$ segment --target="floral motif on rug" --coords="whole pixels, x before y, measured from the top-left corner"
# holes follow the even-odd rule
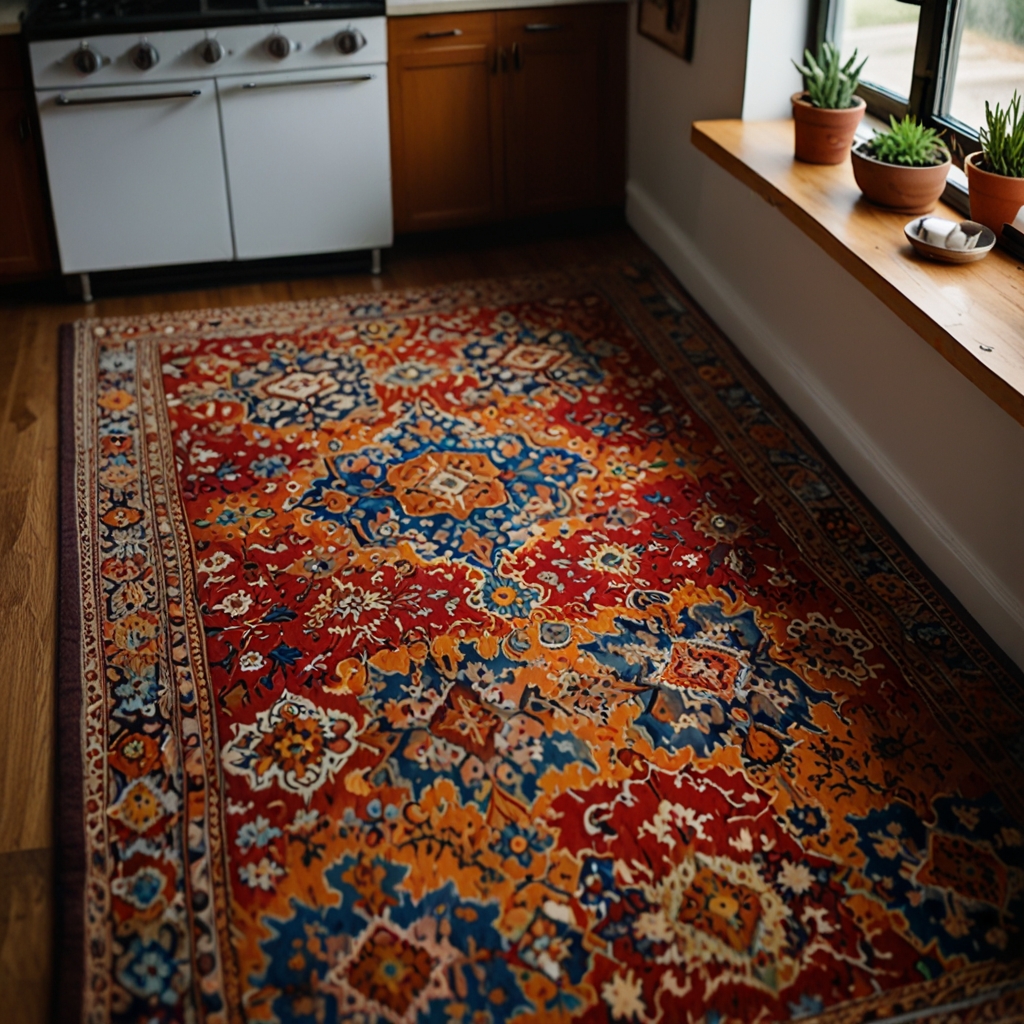
[[[979,636],[703,316],[654,271],[631,266],[312,303],[78,323],[65,350],[65,528],[64,771],[76,800],[64,827],[72,872],[65,978],[87,1023],[444,1024],[858,1022],[949,1004],[1018,1003],[1024,942],[1024,691],[1019,674]]]

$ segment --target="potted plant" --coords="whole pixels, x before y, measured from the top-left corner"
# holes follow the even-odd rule
[[[816,59],[805,49],[805,65],[793,64],[804,78],[805,92],[793,94],[792,103],[795,126],[795,155],[798,160],[820,164],[837,164],[842,162],[850,150],[856,129],[865,112],[866,102],[855,94],[866,59],[856,66],[857,52],[843,65],[838,47],[824,41]]]
[[[874,137],[852,149],[852,159],[855,178],[866,199],[880,206],[903,213],[914,214],[927,213],[934,209],[944,189],[952,158],[935,129],[925,127],[908,114],[900,123],[890,116],[891,132],[875,132]]]
[[[1003,237],[1003,225],[1013,222],[1024,203],[1024,119],[1021,115],[1021,100],[1016,90],[1005,112],[998,103],[993,111],[986,101],[986,125],[980,132],[981,151],[969,155],[964,162],[968,177],[971,218],[993,229],[998,239]]]

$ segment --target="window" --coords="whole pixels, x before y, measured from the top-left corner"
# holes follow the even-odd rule
[[[899,99],[905,104],[909,97],[914,67],[914,60],[920,17],[920,8],[903,3],[898,0],[845,0],[841,29],[841,41],[843,49],[848,52],[858,50],[861,57],[868,57],[866,69],[874,86]]]
[[[967,0],[964,6],[962,30],[949,110],[952,117],[973,127],[984,123],[984,102],[1008,104],[1015,89],[1024,95],[1024,3],[1019,0]]]
[[[848,56],[855,48],[868,58],[860,93],[867,101],[869,112],[886,119],[891,113],[899,117],[908,112],[942,132],[959,166],[964,156],[978,148],[978,131],[984,122],[984,102],[1007,104],[1016,89],[1024,97],[1024,0],[821,0],[815,43],[829,37]]]

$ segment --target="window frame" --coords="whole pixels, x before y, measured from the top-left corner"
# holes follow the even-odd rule
[[[962,170],[965,156],[980,150],[978,130],[954,118],[950,113],[963,28],[964,0],[899,0],[920,9],[920,14],[909,99],[863,81],[856,92],[866,100],[868,113],[887,121],[892,115],[899,119],[910,112],[922,123],[939,131],[951,152],[954,164]],[[834,40],[842,23],[846,0],[818,0],[811,19],[811,48],[816,51],[824,40]],[[966,187],[952,179],[947,186],[945,199],[963,210],[966,203]]]

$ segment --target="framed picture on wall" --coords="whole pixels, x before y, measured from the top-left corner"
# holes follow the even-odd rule
[[[696,0],[639,0],[638,28],[640,33],[685,59],[692,61]]]

